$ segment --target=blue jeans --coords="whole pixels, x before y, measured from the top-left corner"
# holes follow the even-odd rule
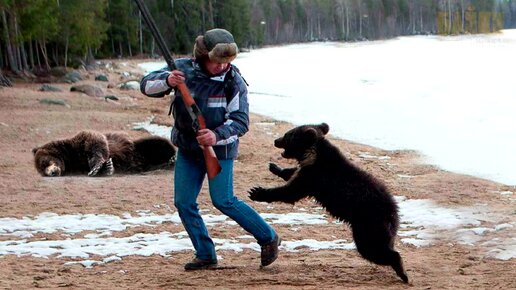
[[[215,246],[209,235],[204,222],[200,214],[197,202],[197,198],[201,189],[206,172],[204,160],[200,159],[190,158],[184,154],[179,149],[176,157],[174,181],[174,204],[177,209],[182,222],[189,236],[196,251],[196,257],[205,260],[216,260]],[[233,187],[233,159],[227,160],[219,160],[222,170],[216,177],[209,181],[209,191],[212,202],[216,208],[239,224],[242,228],[253,235],[261,246],[273,240],[276,234],[272,227],[268,225],[254,209],[241,200],[234,196]]]

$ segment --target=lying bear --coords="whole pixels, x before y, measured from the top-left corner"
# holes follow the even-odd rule
[[[37,171],[43,176],[61,176],[71,174],[87,174],[91,176],[111,175],[115,172],[128,173],[137,173],[152,170],[172,167],[176,151],[170,141],[164,138],[153,136],[131,141],[125,133],[112,133],[104,134],[93,131],[82,131],[68,139],[53,141],[32,150]]]
[[[381,182],[348,161],[339,150],[324,137],[329,131],[329,126],[324,123],[318,125],[306,125],[294,128],[281,137],[275,140],[274,146],[284,149],[282,157],[298,160],[299,167],[282,169],[274,163],[270,163],[270,171],[288,182],[283,186],[272,188],[253,187],[249,192],[251,200],[269,202],[280,201],[290,203],[294,203],[305,197],[312,197],[325,208],[333,216],[349,224],[352,230],[354,241],[358,251],[365,259],[380,265],[390,265],[404,282],[408,283],[408,278],[403,266],[402,260],[398,252],[394,249],[394,241],[399,226],[398,207],[392,196]]]

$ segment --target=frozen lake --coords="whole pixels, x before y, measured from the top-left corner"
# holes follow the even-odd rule
[[[390,40],[352,43],[339,43],[335,42],[300,44],[253,50],[248,53],[241,53],[234,62],[239,68],[249,84],[251,112],[290,122],[297,125],[324,122],[330,124],[330,133],[341,138],[390,150],[397,149],[410,149],[420,151],[426,158],[425,162],[437,165],[445,170],[477,176],[511,185],[516,185],[516,91],[514,84],[514,71],[516,67],[516,30],[506,30],[498,34],[445,37],[437,36],[420,36],[402,37]],[[165,64],[148,63],[141,66],[147,69],[157,69]]]

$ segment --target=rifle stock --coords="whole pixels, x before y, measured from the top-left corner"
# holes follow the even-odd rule
[[[216,176],[221,172],[221,167],[219,162],[215,154],[213,147],[209,146],[203,146],[203,152],[206,165],[207,173],[209,179],[213,179]]]
[[[145,21],[161,51],[170,71],[176,69],[172,56],[165,43],[163,38],[159,32],[152,17],[147,9],[146,5],[140,0],[134,0],[136,3]],[[184,103],[193,118],[197,118],[200,128],[205,130],[206,124],[205,120],[197,106],[186,85],[184,83],[177,86],[177,87],[181,94]],[[221,167],[213,149],[211,146],[202,146],[208,178],[213,179],[221,171]]]
[[[219,163],[213,148],[210,146],[202,146],[207,172],[208,178],[213,179],[221,171],[221,167]],[[182,96],[183,101],[187,107],[191,108],[196,105],[186,85],[184,83],[177,86]],[[206,128],[206,124],[205,120],[200,111],[196,111],[197,116],[196,116],[199,123],[199,127],[202,129]]]

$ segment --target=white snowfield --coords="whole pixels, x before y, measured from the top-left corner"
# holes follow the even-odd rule
[[[327,122],[332,134],[341,138],[386,149],[414,149],[427,156],[427,161],[447,170],[486,178],[516,186],[514,167],[516,163],[516,91],[514,87],[514,73],[509,72],[516,67],[516,30],[506,30],[499,34],[450,37],[430,36],[402,37],[390,40],[354,43],[313,43],[261,49],[242,54],[234,61],[250,84],[250,107],[252,112],[297,124]],[[177,213],[158,215],[146,210],[120,216],[99,214],[58,215],[50,212],[18,219],[6,217],[0,218],[0,259],[7,255],[26,255],[63,258],[68,263],[79,263],[87,267],[117,261],[129,255],[156,255],[169,256],[178,251],[194,251],[186,232],[162,232],[113,238],[113,232],[121,233],[132,227],[154,227],[165,222],[180,225]],[[429,247],[442,243],[457,243],[477,248],[487,257],[504,260],[516,258],[516,222],[513,217],[492,213],[486,205],[452,208],[440,206],[430,200],[414,200],[398,197],[402,225],[399,234],[401,242],[418,247]],[[305,227],[316,225],[344,227],[340,222],[329,221],[323,210],[310,213],[298,208],[298,212],[284,214],[262,213],[268,223],[290,225],[289,230],[300,231]],[[329,236],[327,240],[284,240],[280,250],[289,251],[332,249],[339,250],[355,249],[353,242]],[[214,239],[219,255],[225,251],[260,250],[258,245],[251,236],[241,236],[233,239]],[[237,225],[225,216],[211,214],[205,211],[203,217],[209,227],[232,227]],[[164,137],[170,136],[170,128],[154,125],[147,121],[135,126]],[[495,192],[513,203],[514,191]],[[141,67],[151,70],[163,67],[165,63],[147,63]],[[361,158],[388,159],[388,156],[372,156],[365,152]],[[103,258],[92,261],[92,256]]]
[[[181,224],[177,213],[158,215],[144,209],[134,215],[127,213],[121,216],[98,214],[59,215],[46,212],[34,217],[25,217],[21,219],[9,218],[0,218],[0,236],[12,238],[0,242],[0,257],[7,255],[28,255],[47,258],[51,256],[73,259],[69,264],[79,263],[87,267],[120,260],[129,255],[151,256],[156,254],[167,257],[178,251],[194,251],[186,232],[182,231],[173,233],[165,231],[153,234],[137,234],[121,238],[112,237],[113,232],[122,232],[133,227],[153,227],[165,223]],[[401,197],[396,197],[400,208],[401,228],[399,233],[401,242],[420,247],[429,246],[441,242],[453,242],[480,247],[484,249],[485,256],[505,260],[516,258],[515,223],[502,223],[490,228],[482,227],[488,210],[480,206],[472,208],[448,208],[442,207],[429,200],[412,200]],[[263,213],[262,217],[271,224],[290,225],[290,230],[299,231],[304,226],[325,224],[330,226],[345,227],[341,222],[329,222],[325,214],[317,213],[307,213],[303,208],[298,211],[285,214]],[[325,249],[350,250],[355,248],[353,242],[340,239],[334,239],[318,241],[313,239],[293,240],[284,240],[281,247],[282,251],[297,251],[302,248],[314,251]],[[233,239],[214,239],[219,254],[225,251],[242,251],[246,249],[260,251],[260,247],[251,236],[241,236]],[[214,215],[203,211],[203,217],[208,227],[233,227],[237,224],[224,215]],[[62,239],[49,239],[37,240],[32,237],[36,234],[54,234],[59,233]],[[92,255],[106,257],[101,260],[90,260]],[[493,221],[493,215],[488,218]]]
[[[389,40],[346,43],[334,42],[299,44],[253,50],[248,53],[240,53],[234,62],[248,82],[250,110],[255,113],[292,123],[296,125],[325,122],[330,125],[330,133],[341,138],[389,150],[404,149],[417,150],[428,158],[426,162],[437,165],[445,170],[472,175],[493,180],[510,185],[516,185],[516,175],[513,168],[516,163],[516,91],[514,87],[514,69],[516,65],[516,29],[495,34],[455,36],[417,36],[401,37]],[[165,62],[141,64],[144,70],[149,71],[165,67]]]

